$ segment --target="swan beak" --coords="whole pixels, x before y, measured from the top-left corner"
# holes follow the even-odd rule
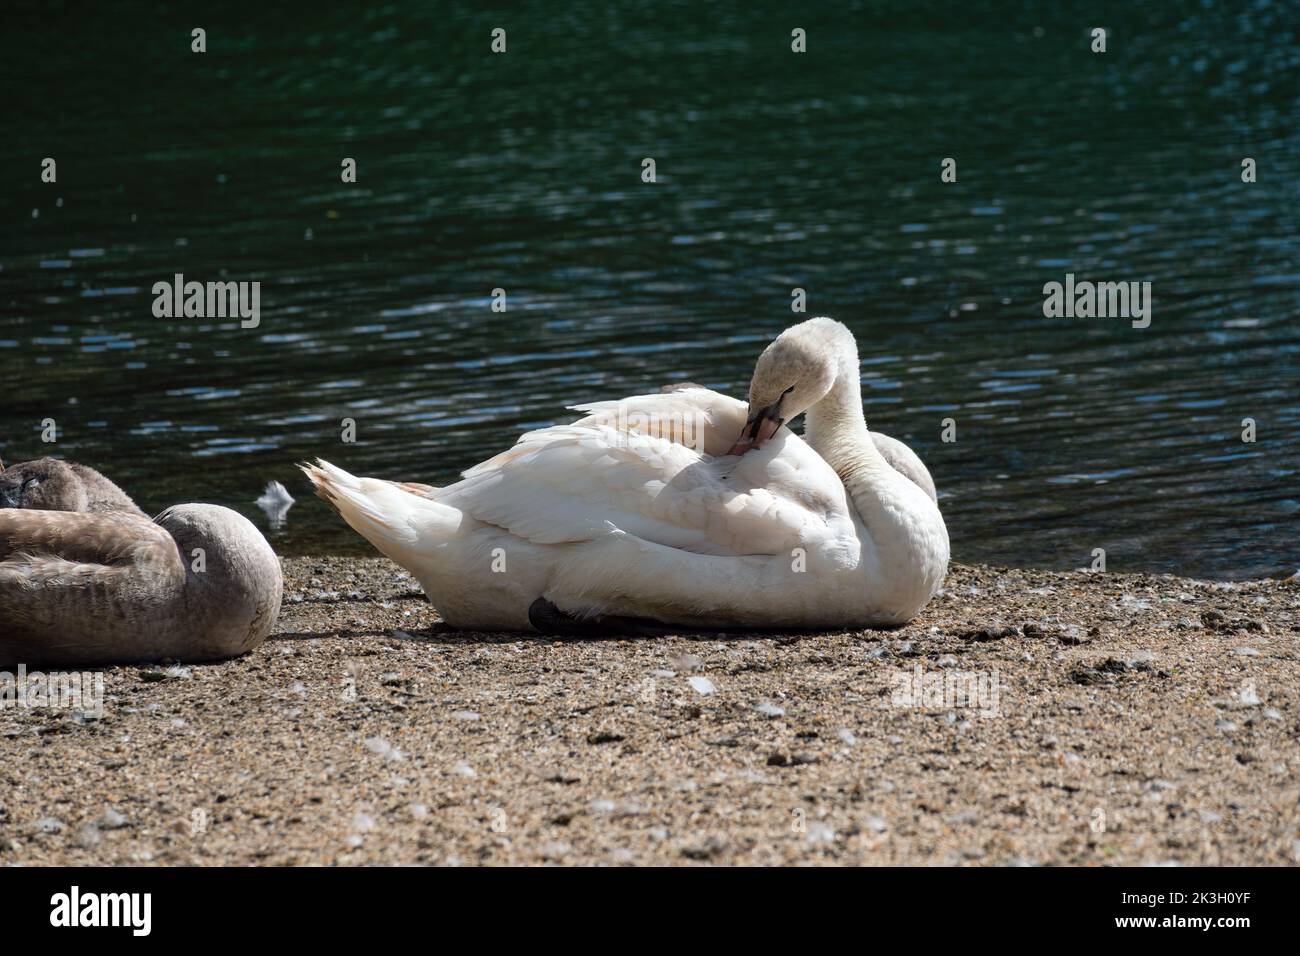
[[[750,414],[740,436],[727,454],[738,456],[759,448],[777,432],[782,425],[784,420],[780,417],[779,403],[764,407]]]

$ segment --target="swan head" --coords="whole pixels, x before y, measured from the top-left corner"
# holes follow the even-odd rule
[[[761,447],[784,424],[791,421],[827,396],[836,382],[847,350],[856,369],[856,345],[850,331],[842,323],[820,316],[788,328],[763,351],[756,364],[749,391],[747,423],[729,454],[739,455]]]

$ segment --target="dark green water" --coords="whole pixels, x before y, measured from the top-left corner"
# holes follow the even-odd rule
[[[693,379],[741,395],[762,344],[792,321],[790,289],[807,288],[809,312],[842,319],[858,334],[869,424],[912,443],[934,472],[958,560],[1072,568],[1105,547],[1111,567],[1241,578],[1298,565],[1300,211],[1300,17],[1294,4],[877,4],[570,3],[487,14],[441,4],[332,11],[275,4],[183,14],[175,6],[113,5],[100,13],[5,12],[0,202],[0,456],[14,461],[50,452],[99,466],[152,510],[186,499],[230,504],[267,526],[253,502],[268,479],[281,479],[300,500],[272,541],[282,553],[368,550],[306,487],[292,463],[319,454],[355,472],[444,484],[527,429],[566,418],[564,406]],[[153,318],[151,285],[180,271],[190,280],[261,280],[261,328],[242,331],[234,321]],[[1042,285],[1070,273],[1096,280],[1153,282],[1152,326],[1134,330],[1125,319],[1044,319]],[[1089,28],[1110,27],[1107,54],[1089,52]],[[489,32],[507,28],[508,53],[489,54]],[[808,30],[808,54],[790,53],[791,28]],[[190,53],[192,27],[208,30],[208,53]],[[340,182],[341,158],[357,159],[358,183]],[[57,445],[38,440],[45,417],[61,427]],[[44,156],[57,159],[57,184],[39,181]],[[642,158],[656,158],[659,182],[641,183]],[[942,158],[958,160],[958,182],[940,182]],[[1244,156],[1258,161],[1258,183],[1240,182]],[[357,443],[340,443],[341,419],[356,419]],[[494,287],[508,291],[507,313],[488,309]],[[1258,441],[1242,443],[1242,419],[1257,421]],[[956,420],[957,442],[940,441],[943,418]]]

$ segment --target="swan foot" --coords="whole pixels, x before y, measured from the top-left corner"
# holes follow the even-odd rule
[[[579,618],[562,611],[553,603],[544,598],[538,598],[529,607],[528,615],[530,624],[541,634],[589,638],[602,638],[624,636],[658,637],[678,633],[681,629],[675,629],[651,620],[613,616],[594,618]]]

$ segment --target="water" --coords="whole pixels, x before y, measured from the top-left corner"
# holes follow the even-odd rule
[[[761,346],[791,321],[791,288],[807,288],[809,313],[835,315],[858,334],[869,424],[910,442],[934,472],[958,560],[1059,568],[1083,567],[1101,546],[1112,570],[1160,570],[1233,579],[1297,567],[1300,147],[1297,19],[1286,5],[973,4],[866,3],[800,7],[663,3],[559,5],[503,15],[391,5],[339,13],[270,3],[252,13],[216,6],[193,23],[159,8],[78,18],[7,14],[0,241],[0,456],[17,461],[50,451],[100,467],[152,510],[190,499],[230,504],[267,527],[254,502],[268,479],[281,479],[300,500],[271,540],[282,553],[366,553],[369,548],[309,493],[293,462],[319,455],[357,472],[444,484],[527,429],[567,418],[563,406],[693,380],[741,395]],[[152,284],[180,272],[188,279],[262,281],[262,325],[152,317]],[[1044,319],[1042,286],[1069,273],[1097,280],[1153,282],[1153,324],[1139,331],[1120,319]],[[1088,29],[1110,27],[1108,53],[1090,54]],[[506,27],[508,54],[489,55],[489,31]],[[207,28],[209,53],[188,52],[192,27]],[[789,52],[792,27],[808,30],[809,54]],[[940,159],[957,158],[958,182],[940,183]],[[57,159],[57,184],[38,181],[43,156]],[[42,419],[58,421],[58,445],[38,441]],[[340,182],[341,158],[357,159],[358,184]],[[1240,182],[1241,157],[1258,161],[1258,183]],[[639,181],[645,156],[657,159],[658,183]],[[508,313],[488,309],[495,287],[507,290]],[[356,444],[340,442],[342,419],[356,420]],[[957,442],[941,442],[942,419],[956,421]],[[1256,420],[1258,441],[1241,441],[1243,418]]]

